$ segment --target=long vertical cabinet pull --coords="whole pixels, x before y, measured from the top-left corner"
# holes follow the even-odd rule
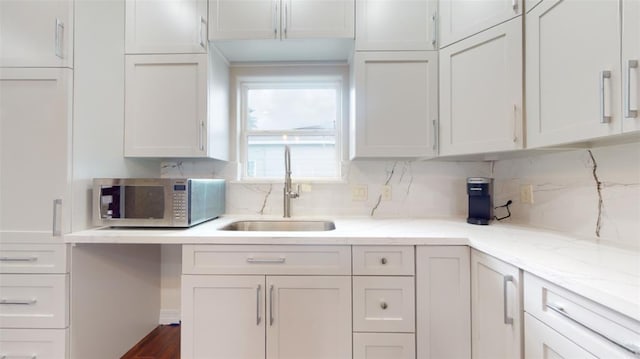
[[[609,123],[611,119],[611,116],[606,114],[606,80],[611,78],[611,71],[605,70],[606,71],[601,71],[600,76],[600,123]]]
[[[518,120],[517,111],[517,105],[514,104],[513,107],[513,141],[515,144],[518,140],[517,131],[517,124]]]
[[[205,125],[204,121],[201,121],[200,124],[200,133],[199,139],[200,145],[199,147],[201,151],[204,151],[205,149],[205,144],[204,146],[205,139],[204,141],[205,133]]]
[[[257,310],[256,309],[257,316],[257,320],[256,325],[260,325],[261,321],[260,308],[261,288],[261,285],[258,285],[256,292],[256,296]]]
[[[52,235],[55,237],[60,237],[62,233],[61,226],[61,215],[60,213],[62,205],[62,199],[56,199],[54,200],[53,201],[53,216],[52,231]]]
[[[278,15],[278,1],[280,0],[274,0],[273,3],[273,11],[272,22],[274,34],[274,39],[277,39],[278,35],[278,23],[277,19]]]
[[[433,31],[432,36],[432,40],[431,42],[434,49],[437,49],[438,32],[437,13],[434,13],[432,16]]]
[[[286,1],[287,0],[285,0],[284,5],[284,24],[283,33],[285,38],[287,37],[288,23],[288,5]]]
[[[635,69],[637,73],[638,65],[638,60],[628,60],[627,66],[626,77],[625,102],[625,118],[635,118],[638,116],[638,112],[637,108],[635,109],[631,109],[631,98],[632,100],[631,91],[632,76],[631,75],[632,69]]]
[[[504,324],[509,325],[513,325],[513,318],[509,317],[508,314],[508,295],[507,286],[509,282],[510,282],[514,283],[514,279],[512,275],[508,275],[503,277],[503,313]]]
[[[58,18],[56,18],[55,31],[55,45],[54,43],[55,49],[54,47],[55,54],[58,58],[62,59],[63,57],[62,45],[64,32],[64,23]]]
[[[269,295],[269,325],[272,326],[274,322],[273,309],[273,298],[274,286],[272,285],[270,286]]]
[[[434,119],[433,121],[432,119],[433,131],[433,143],[432,147],[434,154],[437,154],[438,150],[438,123],[436,119]]]
[[[206,44],[204,38],[206,38],[207,30],[207,22],[205,18],[201,16],[200,17],[200,22],[199,41],[199,45],[204,49],[206,49]],[[205,34],[203,37],[203,29]]]

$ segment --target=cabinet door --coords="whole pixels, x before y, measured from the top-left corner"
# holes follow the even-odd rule
[[[313,277],[305,276],[275,276],[267,278],[267,355],[267,359],[330,359],[351,358],[352,353],[351,344],[351,278],[347,276],[326,277],[322,276]]]
[[[0,5],[0,32],[1,36],[0,47],[0,67],[72,67],[73,52],[73,0],[52,0],[48,1],[30,0],[1,0]]]
[[[519,17],[508,22],[440,50],[440,131],[439,142],[441,155],[470,154],[481,152],[507,151],[522,148],[523,75],[522,62],[522,18]]]
[[[470,36],[492,27],[522,14],[523,0],[489,0],[479,1],[457,0],[439,0],[438,3],[440,19],[440,47],[442,48],[462,39]]]
[[[353,63],[355,98],[351,100],[356,114],[352,113],[350,152],[350,158],[381,157],[425,157],[434,155],[435,133],[434,129],[438,114],[437,105],[437,52],[422,51],[418,52],[355,52]]]
[[[628,132],[640,130],[640,25],[640,3],[636,0],[623,0],[622,23],[623,23],[622,34],[623,38],[622,45],[623,82],[623,132]]]
[[[11,237],[26,237],[30,240],[40,242],[70,231],[71,112],[72,86],[72,69],[47,69],[5,68],[0,70],[0,171],[2,180],[0,182],[0,229],[5,240]]]
[[[535,147],[579,141],[619,133],[621,129],[620,98],[621,83],[620,78],[620,5],[618,1],[544,0],[526,15],[526,59],[527,147]]]
[[[359,0],[356,4],[356,50],[437,50],[436,12],[437,4],[436,0]]]
[[[416,322],[417,348],[418,358],[424,359],[437,358],[471,358],[470,265],[470,251],[468,246],[418,246],[416,252]]]
[[[209,0],[209,39],[214,40],[237,39],[274,39],[280,37],[280,0]]]
[[[527,313],[524,317],[525,343],[525,359],[538,359],[585,358],[583,359],[591,358],[595,359],[596,357],[565,337]]]
[[[415,359],[415,337],[413,333],[354,333],[353,340],[354,351],[353,356],[354,359]]]
[[[125,53],[129,54],[152,53],[205,53],[207,48],[207,0],[126,0],[125,33]]]
[[[473,249],[471,259],[471,295],[472,317],[472,357],[477,359],[504,358],[521,359],[521,307],[521,282],[519,269]]]
[[[206,155],[207,125],[207,55],[126,55],[125,60],[125,156],[134,157],[201,157]]]
[[[232,358],[265,359],[265,324],[267,319],[265,315],[265,276],[220,276],[182,275],[182,302],[181,357],[191,359],[225,359]]]
[[[357,332],[415,332],[415,288],[414,277],[353,276],[353,329]]]
[[[355,0],[282,0],[282,37],[292,39],[317,38],[354,38],[355,4]]]

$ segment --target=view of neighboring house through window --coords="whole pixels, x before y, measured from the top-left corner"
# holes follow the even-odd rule
[[[284,146],[289,145],[291,152],[292,174],[293,178],[318,179],[331,179],[340,177],[339,169],[340,155],[339,133],[342,110],[341,82],[337,81],[313,81],[297,82],[284,80],[271,82],[257,82],[247,81],[241,83],[242,148],[244,169],[243,174],[244,179],[281,179],[284,175]]]

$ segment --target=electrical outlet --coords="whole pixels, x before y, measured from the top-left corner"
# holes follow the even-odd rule
[[[366,201],[368,198],[368,189],[367,185],[355,185],[351,186],[352,197],[352,201]]]
[[[312,191],[312,185],[310,184],[300,184],[300,192],[307,193]]]
[[[525,185],[521,185],[520,190],[520,202],[524,204],[533,204],[534,202],[533,191],[533,187],[530,183]]]
[[[383,185],[381,191],[382,200],[387,201],[393,200],[392,199],[392,189],[391,185]]]

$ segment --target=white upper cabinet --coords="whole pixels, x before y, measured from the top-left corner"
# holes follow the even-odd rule
[[[207,53],[207,0],[126,0],[125,34],[125,53],[130,54],[173,53]]]
[[[0,5],[0,67],[72,67],[73,63],[73,2],[69,0],[52,0],[48,1],[26,0],[1,0]]]
[[[228,65],[215,51],[209,54],[128,55],[125,59],[125,120],[124,153],[126,157],[209,157],[226,160],[228,155]]]
[[[48,241],[70,231],[71,127],[72,69],[40,68],[2,68],[0,74],[0,171],[2,175],[0,183],[0,235],[3,240],[23,239],[33,242]]]
[[[447,46],[455,42],[492,27],[522,14],[523,0],[486,0],[480,1],[458,0],[438,0],[440,27],[440,48]]]
[[[441,155],[456,155],[515,150],[523,147],[522,124],[523,105],[522,42],[522,17],[518,17],[470,38],[461,41],[440,50],[440,106],[439,147]]]
[[[623,132],[627,132],[640,130],[640,2],[636,0],[623,0],[622,36],[623,92]]]
[[[526,14],[526,61],[527,147],[535,147],[587,140],[614,134],[621,133],[621,65],[620,2],[612,0],[587,1],[579,0],[544,0]],[[637,76],[635,69],[631,74]]]
[[[409,51],[405,52],[355,52],[352,64],[352,98],[350,158],[415,157],[435,156],[435,126],[437,119],[438,80],[437,75],[437,52],[425,51]]]
[[[437,0],[358,0],[356,4],[356,50],[376,50],[380,51],[389,50],[437,50]]]
[[[209,40],[254,39],[299,39],[322,38],[354,38],[354,0],[249,0],[245,1],[233,0],[209,0],[209,17],[210,21],[209,34]]]

